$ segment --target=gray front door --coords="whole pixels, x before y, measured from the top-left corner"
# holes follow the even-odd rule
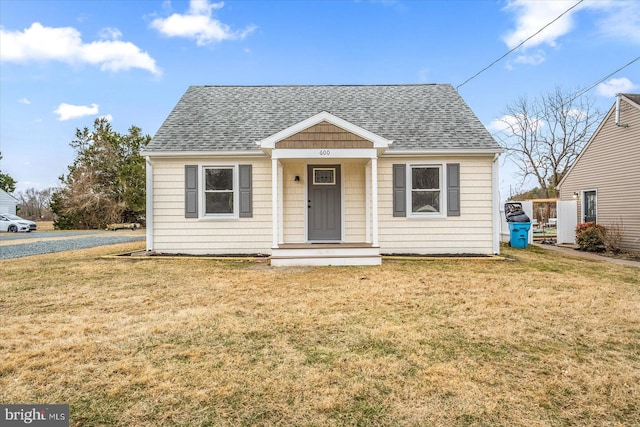
[[[308,240],[313,241],[337,241],[341,240],[341,198],[340,175],[340,165],[308,165]]]

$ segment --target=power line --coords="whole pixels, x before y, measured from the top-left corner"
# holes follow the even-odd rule
[[[584,89],[580,90],[567,101],[569,104],[575,100],[588,92],[607,79],[611,77],[634,63],[640,60],[640,55],[634,59],[612,72],[601,78]],[[493,137],[504,132],[504,130],[498,130],[490,134]],[[536,118],[541,111],[534,111],[530,116]]]
[[[572,100],[577,98],[581,96],[592,89],[596,86],[601,83],[605,80],[627,67],[639,60],[640,60],[640,56],[639,56],[634,59],[606,76],[600,79],[591,85],[577,93],[572,99]]]
[[[561,14],[532,35],[510,50],[499,58],[494,61],[490,64],[475,74],[456,87],[456,92],[461,87],[503,59],[511,53],[519,48],[528,41],[540,33],[545,29],[558,20],[563,16],[569,12],[585,0],[579,0],[579,1]]]

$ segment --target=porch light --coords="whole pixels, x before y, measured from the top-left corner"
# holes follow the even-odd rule
[[[296,175],[294,179],[295,182],[300,182],[300,176]]]
[[[579,194],[578,192],[574,192],[573,195],[573,199],[577,199]]]

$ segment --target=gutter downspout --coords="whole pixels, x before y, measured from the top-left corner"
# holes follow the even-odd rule
[[[146,251],[153,251],[154,244],[153,243],[153,226],[154,222],[153,199],[153,166],[149,156],[146,156]]]
[[[620,108],[621,94],[619,93],[617,94],[616,95],[616,105],[615,118],[615,122],[616,126],[625,128],[630,126],[627,124],[621,124],[620,121]]]
[[[499,169],[498,165],[499,153],[495,153],[492,165],[492,181],[493,193],[492,197],[493,201],[492,203],[493,219],[493,234],[492,238],[493,242],[493,252],[496,256],[500,254],[500,232],[501,222],[499,206],[500,202],[499,183]]]

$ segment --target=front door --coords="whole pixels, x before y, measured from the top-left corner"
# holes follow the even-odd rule
[[[596,222],[597,208],[597,202],[596,191],[585,191],[584,194],[584,203],[583,207],[584,215],[584,222]]]
[[[337,241],[341,240],[341,198],[340,175],[340,165],[308,165],[308,241]]]

